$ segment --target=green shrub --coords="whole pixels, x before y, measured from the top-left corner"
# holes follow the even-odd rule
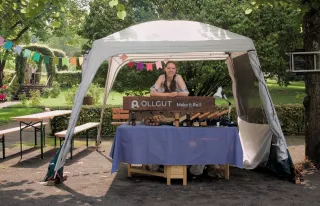
[[[42,97],[44,98],[48,98],[50,95],[50,88],[46,88],[48,87],[42,89],[43,93]]]
[[[103,88],[101,88],[96,84],[91,84],[88,90],[84,96],[93,97],[93,103],[94,105],[99,103],[100,98],[100,94],[103,92]],[[68,89],[66,94],[65,97],[67,103],[69,104],[73,104],[74,102],[74,98],[79,87],[79,84],[75,84],[77,85],[73,85],[70,89]]]
[[[19,100],[21,101],[22,105],[26,106],[27,102],[27,99],[25,91],[24,93],[18,95]]]
[[[50,88],[49,92],[49,96],[53,98],[57,98],[61,92],[61,90],[60,86],[58,82],[53,82],[52,87],[53,88]]]
[[[77,125],[80,125],[89,122],[100,122],[101,109],[100,107],[92,106],[83,106],[79,115],[78,122],[77,120]],[[104,136],[109,136],[114,134],[116,129],[116,127],[111,125],[112,117],[112,113],[111,108],[106,108],[104,114],[103,122],[102,127],[102,133],[100,133]],[[58,116],[60,117],[54,117],[51,121],[51,128],[53,132],[56,132],[66,130],[68,126],[69,119],[62,117]],[[51,110],[68,110],[72,109],[72,107],[51,107]],[[91,138],[92,137],[96,137],[97,133],[97,131],[95,130],[91,130],[89,134]],[[83,136],[86,133],[82,133]]]
[[[55,74],[55,81],[57,81],[60,85],[62,87],[72,87],[72,85],[80,84],[81,82],[82,75],[81,71],[72,71],[63,72],[65,71],[60,71]]]
[[[87,95],[93,97],[93,103],[94,105],[99,103],[100,97],[100,95],[103,91],[102,87],[101,89],[97,84],[91,84],[88,90]]]
[[[30,93],[30,100],[29,98],[30,102],[30,105],[33,106],[39,106],[40,104],[41,95],[39,90],[31,90],[29,91]]]
[[[67,104],[73,104],[74,102],[74,98],[78,89],[79,85],[77,84],[78,85],[74,85],[69,89],[67,91],[65,97]]]

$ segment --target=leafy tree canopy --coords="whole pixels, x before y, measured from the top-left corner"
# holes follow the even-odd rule
[[[211,24],[251,38],[254,40],[261,62],[263,71],[267,74],[271,76],[275,75],[279,77],[279,82],[286,82],[285,72],[287,64],[285,52],[289,50],[302,47],[301,25],[295,21],[301,14],[299,10],[293,10],[285,5],[281,5],[273,8],[268,6],[260,5],[260,9],[255,12],[248,15],[244,12],[250,1],[227,0],[218,0],[214,1],[208,0],[178,0],[174,1],[166,0],[149,0],[124,2],[127,13],[125,22],[116,17],[116,10],[112,8],[102,0],[96,0],[90,3],[90,13],[87,17],[83,26],[79,33],[83,37],[89,39],[88,46],[85,48],[88,49],[94,40],[104,37],[135,24],[148,21],[160,19],[168,19],[191,20]],[[189,89],[193,95],[211,95],[218,85],[216,85],[212,88],[206,88],[205,81],[216,82],[216,76],[224,77],[230,81],[227,69],[224,64],[219,64],[212,62],[189,62],[185,63],[179,63],[180,72],[186,81]],[[130,81],[135,82],[139,79],[134,79],[132,73],[120,73],[116,80],[114,88],[118,88],[118,79],[127,79],[126,85],[130,88]],[[147,90],[151,87],[150,82],[145,81],[140,84],[146,83],[143,89]],[[119,76],[122,75],[129,75],[133,78],[124,78]],[[220,79],[220,83],[223,82],[228,85],[227,81]],[[138,72],[143,76],[145,74]]]

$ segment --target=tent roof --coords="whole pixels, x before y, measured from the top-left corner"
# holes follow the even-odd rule
[[[247,37],[237,34],[231,32],[211,25],[198,22],[190,21],[173,20],[173,21],[158,20],[139,24],[132,26],[108,36],[102,39],[105,41],[136,41],[140,42],[157,41],[200,41],[221,40],[244,39],[248,39]]]
[[[250,38],[207,24],[191,21],[172,20],[172,21],[159,20],[139,24],[127,28],[101,39],[94,41],[92,49],[96,49],[103,53],[109,53],[108,57],[118,55],[123,53],[128,54],[177,53],[196,52],[246,52],[249,50],[254,50],[254,46],[252,41]]]

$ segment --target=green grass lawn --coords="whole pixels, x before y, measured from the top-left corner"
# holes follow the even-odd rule
[[[302,104],[303,100],[305,96],[305,83],[303,82],[294,82],[289,85],[290,86],[284,87],[280,86],[273,80],[268,80],[267,85],[272,98],[274,104]]]
[[[13,122],[12,118],[18,116],[28,115],[31,114],[38,113],[43,111],[43,109],[37,108],[24,108],[6,107],[8,108],[4,108],[0,109],[0,126],[8,123]]]
[[[305,90],[304,82],[295,82],[291,83],[288,87],[280,86],[277,84],[275,80],[267,80],[267,86],[270,92],[274,104],[302,104]],[[58,98],[50,98],[41,100],[41,105],[49,107],[52,106],[67,106],[65,98],[66,92],[67,94],[67,89],[63,89]],[[115,92],[111,92],[108,99],[107,104],[112,105],[122,105],[122,98],[125,94]],[[225,101],[221,100],[216,100],[216,104],[219,105],[225,104]],[[99,105],[101,105],[103,101],[103,93],[100,97]],[[228,97],[230,102],[234,103],[233,97]],[[297,95],[300,96],[301,97],[297,97]],[[73,105],[68,105],[71,106]]]
[[[62,90],[58,97],[56,98],[48,98],[46,99],[42,98],[41,101],[41,105],[46,107],[55,106],[73,106],[67,104],[65,97],[67,94],[67,89],[62,89]],[[124,95],[125,94],[115,92],[111,92],[108,99],[107,104],[112,105],[122,105],[122,98]],[[102,105],[104,96],[101,94],[99,102],[99,105]]]

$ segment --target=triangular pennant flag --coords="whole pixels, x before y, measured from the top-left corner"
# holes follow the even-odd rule
[[[15,47],[14,52],[20,55],[22,50],[22,47],[18,45],[18,46]]]
[[[170,59],[165,59],[164,61],[165,65],[169,60]]]
[[[130,62],[127,64],[130,69],[132,69],[133,65],[134,67],[134,62]]]
[[[157,61],[156,64],[156,66],[157,70],[162,69],[162,65],[161,61]]]
[[[31,58],[37,62],[41,61],[40,60],[40,54],[36,52],[33,54],[33,58]]]
[[[70,58],[70,62],[72,65],[76,65],[77,63],[76,59],[77,61],[76,57],[72,57]]]
[[[83,57],[79,57],[79,64],[82,65],[83,61]]]
[[[122,54],[120,58],[123,62],[124,61],[129,57],[125,54]]]
[[[44,63],[46,64],[50,64],[50,57],[48,56],[44,56]]]
[[[53,57],[53,62],[56,66],[57,65],[59,64],[59,58],[57,57]]]
[[[64,65],[68,67],[69,65],[69,59],[67,58],[62,58],[62,66],[64,66]]]
[[[13,42],[8,40],[8,42],[7,40],[4,46],[5,49],[10,50],[11,50],[12,46],[13,46]]]
[[[138,62],[136,69],[139,70],[143,70],[143,63],[142,62]]]
[[[153,64],[151,63],[147,63],[146,66],[147,67],[147,71],[152,71],[153,70],[152,66],[153,68]]]
[[[24,52],[23,57],[29,58],[30,57],[31,51],[27,49],[25,49]]]
[[[0,37],[0,46],[4,44],[5,39],[1,36]]]

